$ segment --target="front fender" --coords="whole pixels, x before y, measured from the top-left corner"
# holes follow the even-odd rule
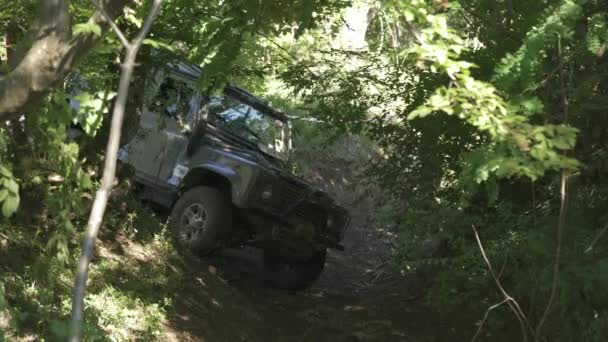
[[[224,177],[229,181],[230,187],[230,191],[232,202],[238,206],[243,200],[243,196],[244,192],[243,188],[244,180],[242,175],[236,167],[215,163],[206,163],[199,166],[200,169],[206,170],[209,172],[213,172]]]
[[[247,191],[250,187],[255,175],[252,168],[237,164],[232,164],[225,161],[219,162],[210,162],[199,164],[189,167],[187,173],[181,181],[179,187],[184,188],[190,187],[194,184],[211,186],[229,191],[232,202],[238,207],[243,207],[246,202],[246,198]]]

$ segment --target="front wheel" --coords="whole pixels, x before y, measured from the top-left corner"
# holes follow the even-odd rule
[[[264,277],[267,282],[274,287],[289,290],[302,290],[311,286],[321,273],[324,267],[326,259],[326,250],[324,249],[314,253],[314,254],[309,260],[296,262],[288,262],[283,260],[279,257],[273,256],[268,253],[264,253]]]
[[[222,193],[216,189],[203,186],[199,186],[191,189],[184,193],[178,200],[174,206],[171,214],[169,224],[175,240],[180,247],[188,248],[193,253],[199,255],[206,255],[210,253],[218,247],[222,237],[225,236],[230,229],[232,224],[231,204],[227,197]]]

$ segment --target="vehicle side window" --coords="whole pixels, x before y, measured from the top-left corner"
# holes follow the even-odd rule
[[[193,88],[189,86],[186,82],[170,77],[166,77],[160,85],[156,94],[149,100],[148,105],[149,110],[160,114],[164,114],[165,117],[171,118],[179,122],[185,122],[191,113],[196,111],[198,108],[197,99]]]

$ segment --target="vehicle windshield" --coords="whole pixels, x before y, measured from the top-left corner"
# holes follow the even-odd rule
[[[283,160],[287,158],[288,150],[289,146],[287,134],[287,123],[272,116],[264,113],[239,100],[229,96],[218,96],[210,98],[209,109],[209,121],[213,124],[241,137],[256,145],[264,152],[276,158]]]

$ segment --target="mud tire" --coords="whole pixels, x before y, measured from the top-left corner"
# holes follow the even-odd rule
[[[221,240],[226,237],[232,226],[232,211],[231,204],[227,196],[216,189],[210,187],[198,186],[187,191],[178,199],[173,208],[169,220],[169,225],[175,242],[179,249],[186,248],[192,253],[199,256],[204,256],[209,254],[220,247]]]

